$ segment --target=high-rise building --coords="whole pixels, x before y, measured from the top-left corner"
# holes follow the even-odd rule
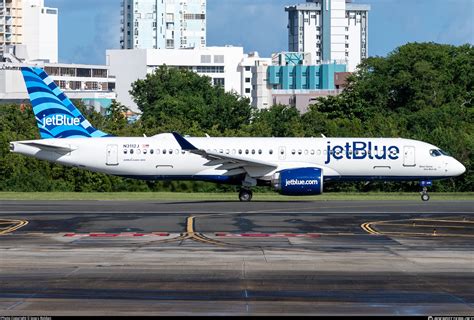
[[[6,51],[8,46],[10,46],[22,43],[22,35],[23,31],[22,28],[23,24],[22,5],[22,0],[0,0],[0,56]]]
[[[9,53],[13,47],[21,47],[26,59],[32,61],[37,60],[48,61],[54,63],[58,61],[58,9],[44,6],[44,0],[0,0],[0,57]]]
[[[310,53],[313,58],[315,64],[330,63],[334,62],[346,64],[350,72],[354,71],[361,60],[368,56],[368,15],[371,5],[355,3],[350,0],[307,0],[306,3],[285,7],[288,14],[289,51]]]
[[[52,63],[58,62],[58,8],[53,8],[45,7],[44,0],[23,0],[23,39],[22,43],[26,46],[29,61],[42,60]]]
[[[122,49],[168,49],[191,48],[198,48],[206,46],[206,0],[122,0],[122,36],[121,43]]]

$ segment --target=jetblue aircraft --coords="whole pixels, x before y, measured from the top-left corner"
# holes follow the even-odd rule
[[[456,177],[465,172],[465,166],[436,146],[424,142],[397,138],[198,138],[184,137],[175,132],[162,134],[151,137],[114,137],[93,127],[89,122],[41,68],[21,68],[42,140],[10,142],[10,151],[24,155],[60,164],[123,177],[148,180],[191,180],[240,185],[241,189],[239,196],[240,201],[249,201],[253,198],[251,188],[258,185],[269,186],[282,195],[318,195],[322,193],[324,183],[330,181],[419,181],[423,189],[421,193],[423,202],[430,199],[426,188],[432,184],[432,180]]]

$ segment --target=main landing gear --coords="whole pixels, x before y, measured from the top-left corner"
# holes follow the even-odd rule
[[[420,192],[422,201],[426,202],[430,200],[430,197],[428,193],[428,187],[432,186],[432,181],[421,181],[420,184],[421,188],[422,186],[422,191]]]
[[[251,201],[253,197],[253,193],[250,189],[244,188],[242,188],[239,193],[239,198],[241,202],[249,202]]]

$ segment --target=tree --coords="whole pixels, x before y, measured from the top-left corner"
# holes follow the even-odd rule
[[[237,130],[250,122],[253,110],[248,99],[240,97],[236,94],[225,92],[224,87],[212,85],[210,77],[201,76],[186,69],[170,68],[166,66],[161,66],[142,80],[138,80],[133,84],[130,92],[142,113],[143,122],[148,127],[152,126],[157,129],[164,128],[168,131],[175,130],[183,131],[191,125],[198,126],[202,131],[216,130],[221,133],[227,130]]]

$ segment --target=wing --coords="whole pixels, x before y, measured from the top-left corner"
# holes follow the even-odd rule
[[[173,135],[183,150],[199,155],[210,161],[204,165],[212,167],[217,166],[216,170],[227,170],[227,175],[235,175],[245,173],[247,173],[251,176],[255,176],[255,169],[260,169],[259,172],[270,172],[276,169],[278,165],[274,163],[262,161],[245,157],[214,152],[209,152],[205,150],[197,148],[179,134],[173,131]],[[261,174],[257,174],[258,177]]]

